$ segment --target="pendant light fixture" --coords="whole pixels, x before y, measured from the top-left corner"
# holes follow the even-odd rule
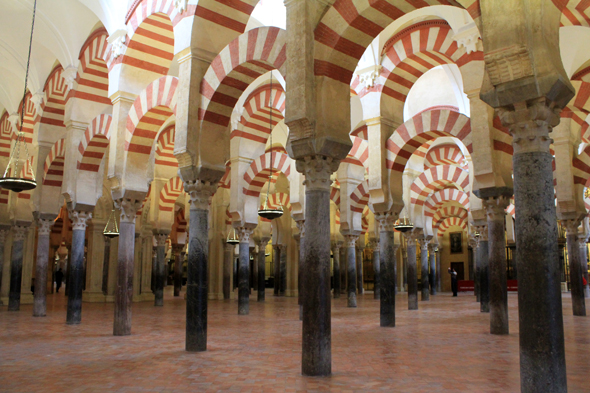
[[[395,221],[395,222],[393,226],[397,231],[404,233],[409,231],[413,229],[414,227],[413,223],[411,221],[408,217],[402,217]],[[404,208],[404,216],[406,212]]]
[[[33,34],[37,0],[34,4],[27,64],[24,85],[24,89],[20,119],[19,132],[14,146],[11,152],[4,174],[0,180],[0,187],[15,192],[27,191],[36,188],[37,184],[31,160],[29,154],[24,134],[22,130],[25,110],[25,101],[27,90],[27,83],[30,63]],[[21,150],[24,150],[23,158],[27,157],[26,160],[19,169],[19,164],[21,157]],[[19,177],[19,171],[24,165],[25,171],[23,177]],[[30,179],[25,177],[27,169],[32,174]]]
[[[266,197],[264,204],[262,208],[258,210],[258,215],[263,218],[271,220],[281,217],[283,214],[283,209],[280,204],[275,208],[269,206],[270,191],[270,187],[273,175],[273,158],[272,153],[273,149],[272,136],[272,109],[272,70],[270,74],[269,107],[269,123],[270,145],[270,173],[268,183],[268,189]]]
[[[234,245],[239,244],[239,239],[236,232],[235,228],[231,228],[233,229],[228,232],[227,240],[226,238],[226,243],[229,244]]]
[[[110,238],[114,238],[119,236],[119,229],[118,229],[116,217],[115,213],[115,209],[113,208],[103,231],[103,235],[106,237]]]

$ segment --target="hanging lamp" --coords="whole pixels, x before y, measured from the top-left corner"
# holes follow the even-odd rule
[[[269,206],[270,188],[271,183],[273,175],[273,159],[272,152],[273,148],[272,139],[272,70],[270,76],[269,106],[269,123],[270,145],[270,172],[268,184],[268,189],[263,207],[258,210],[258,215],[263,218],[271,220],[281,217],[283,214],[283,209],[280,204],[275,208]]]
[[[232,228],[232,230],[228,232],[228,235],[225,243],[233,245],[239,244],[239,239],[236,232],[235,228]]]
[[[24,134],[22,130],[25,110],[25,101],[27,90],[27,82],[30,63],[36,8],[36,0],[34,2],[32,23],[26,71],[24,85],[24,90],[22,102],[22,107],[20,117],[20,125],[18,135],[14,146],[11,152],[4,174],[0,180],[0,187],[17,193],[34,189],[37,185],[33,168],[30,158]],[[26,173],[23,174],[23,177],[18,177],[19,169],[20,154],[23,148],[26,156],[26,162],[22,165],[31,172],[31,179],[25,178]],[[15,176],[8,176],[11,168],[11,173]]]
[[[397,231],[404,233],[409,231],[413,229],[414,227],[413,223],[411,221],[408,217],[402,217],[395,221],[395,222],[393,226]],[[405,213],[405,208],[404,210],[404,215]]]
[[[113,208],[103,231],[103,235],[106,237],[110,238],[114,238],[119,236],[119,230],[117,224],[115,212],[115,209]]]

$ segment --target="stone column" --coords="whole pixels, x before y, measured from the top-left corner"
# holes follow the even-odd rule
[[[280,277],[279,296],[285,296],[286,291],[287,279],[287,245],[279,245],[280,251]]]
[[[6,239],[7,234],[9,233],[10,227],[7,228],[9,229],[0,229],[0,294],[1,292],[2,282],[2,278],[4,262],[4,250]],[[4,305],[1,299],[0,301],[0,305]]]
[[[232,267],[233,257],[235,245],[231,244],[225,243],[224,248],[223,274],[223,292],[224,300],[230,299],[231,287],[231,281]]]
[[[333,298],[340,298],[340,290],[341,292],[340,285],[340,244],[337,242],[333,242],[332,252],[333,258],[333,280],[332,278],[333,286]]]
[[[21,223],[20,225],[16,225],[12,227],[13,235],[10,276],[10,287],[8,311],[19,311],[20,307],[20,301],[22,277],[23,253],[24,241],[28,231],[27,223]]]
[[[418,310],[418,297],[417,272],[416,249],[416,240],[415,235],[410,232],[403,233],[406,238],[407,246],[407,277],[408,299],[408,310]]]
[[[299,247],[298,260],[298,300],[300,311],[300,320],[303,321],[303,290],[304,292],[303,279],[304,248],[305,228],[305,220],[296,220],[296,224],[299,231],[298,243]]]
[[[166,230],[160,230],[155,233],[157,243],[156,252],[156,267],[155,278],[154,293],[155,297],[154,302],[154,306],[163,306],[163,295],[164,285],[166,278],[166,241],[170,232]]]
[[[395,310],[396,264],[397,266],[396,255],[397,247],[395,244],[393,224],[394,226],[395,215],[388,213],[376,213],[375,218],[379,224],[379,239],[380,275],[380,327],[395,327]]]
[[[157,252],[158,254],[157,245],[156,247],[152,247],[152,261],[151,282],[151,288],[150,288],[153,294],[155,295],[156,278],[156,274],[158,261],[158,257]],[[152,238],[152,242],[156,242],[155,235],[153,240]],[[103,277],[104,275],[104,265],[103,267]],[[105,254],[105,258],[106,260],[106,256]]]
[[[474,294],[476,297],[476,301],[479,302],[481,301],[480,296],[480,276],[481,272],[480,265],[478,260],[479,250],[478,252],[479,240],[479,232],[473,239],[473,244],[472,246],[474,262]]]
[[[92,218],[92,213],[88,211],[78,210],[69,210],[69,217],[72,221],[72,234],[71,257],[69,283],[71,286],[68,293],[67,315],[66,324],[80,324],[81,320],[82,296],[84,277],[84,257],[85,237],[87,221]]]
[[[433,243],[428,243],[428,247],[430,270],[429,280],[430,284],[430,295],[436,295],[437,282],[437,277],[436,258],[435,253],[436,245]]]
[[[578,235],[578,230],[581,220],[579,219],[569,219],[567,220],[561,220],[562,224],[566,229],[567,233],[567,245],[568,257],[570,268],[570,274],[571,294],[573,314],[575,316],[586,316],[584,289],[581,257],[581,253],[579,252]]]
[[[429,239],[423,238],[417,240],[420,246],[421,250],[421,282],[422,286],[421,291],[421,301],[430,301],[429,280],[429,268],[428,251],[428,247]]]
[[[490,312],[489,303],[489,257],[488,234],[488,230],[487,225],[477,227],[480,236],[478,240],[477,257],[476,261],[477,261],[479,268],[479,273],[480,303],[480,311],[485,313]]]
[[[499,112],[503,125],[508,127],[513,137],[513,148],[514,194],[516,213],[516,257],[518,276],[519,330],[520,342],[521,390],[527,392],[550,390],[554,392],[567,392],[567,387],[562,306],[558,252],[556,211],[553,181],[553,157],[550,151],[549,131],[559,123],[559,109],[547,102],[545,98],[525,102],[516,103],[510,108],[501,108]],[[557,95],[561,93],[551,91]]]
[[[182,285],[182,263],[183,265],[182,256],[182,250],[185,244],[175,244],[172,246],[172,250],[174,257],[174,276],[173,280],[174,284],[174,297],[179,297]]]
[[[258,250],[259,248],[258,257],[258,262],[257,260],[258,268],[258,286],[257,291],[258,289],[257,301],[261,302],[265,301],[265,266],[266,268],[265,251],[267,246],[270,238],[262,238],[258,243]]]
[[[251,251],[250,255],[251,255],[252,259],[251,270],[251,288],[252,288],[257,291],[258,287],[258,251],[257,253],[255,246]]]
[[[110,263],[111,238],[105,236],[105,243],[103,268],[102,277],[102,292],[105,297],[108,293],[108,279]]]
[[[354,234],[347,234],[343,237],[345,237],[347,249],[347,271],[348,293],[348,307],[357,307],[356,290],[357,279],[356,268],[356,242],[358,239],[358,235]]]
[[[374,299],[380,299],[381,292],[380,289],[380,275],[381,271],[380,264],[380,242],[376,241],[372,249],[373,253],[372,254],[372,260],[374,272]]]
[[[240,227],[235,230],[238,232],[239,242],[239,258],[238,279],[239,283],[238,294],[238,315],[249,315],[249,296],[250,292],[249,283],[249,245],[250,239],[253,229],[248,227]],[[279,289],[275,284],[275,290]]]
[[[490,334],[506,335],[509,334],[508,307],[507,300],[507,273],[505,227],[505,210],[510,203],[510,196],[499,196],[484,199],[484,207],[486,208],[488,228],[489,280]]]
[[[590,298],[590,283],[588,280],[587,257],[587,243],[586,243],[588,239],[586,235],[578,235],[578,241],[580,249],[580,255],[582,268],[582,272],[584,279],[586,279],[587,284],[584,288],[584,298]]]
[[[279,245],[273,245],[274,255],[273,254],[274,279],[273,292],[274,296],[280,296],[280,283],[281,279],[280,264],[280,258],[281,250]]]
[[[438,292],[442,292],[442,287],[441,266],[441,260],[442,248],[439,243],[435,246],[437,247],[436,252],[436,262],[437,288]]]
[[[357,288],[358,294],[362,294],[364,293],[363,278],[363,249],[359,247],[357,247],[356,252],[356,261],[357,283]]]
[[[38,317],[42,317],[46,316],[46,303],[48,267],[49,257],[49,247],[51,227],[53,224],[53,220],[49,218],[39,218],[37,227],[38,231],[37,233],[38,237],[35,277],[36,284],[34,288],[34,297],[33,316]]]
[[[207,310],[208,290],[209,222],[208,224],[209,203],[217,188],[216,184],[204,181],[197,180],[184,182],[184,189],[189,197],[190,209],[189,232],[186,296],[186,351],[207,351]]]
[[[117,278],[117,282],[115,290],[114,324],[113,335],[118,336],[131,335],[133,283],[134,262],[135,248],[135,226],[136,212],[141,206],[143,199],[120,198],[114,200],[116,208],[120,210],[120,219],[118,245]]]
[[[326,376],[331,374],[331,311],[330,276],[330,176],[338,168],[339,162],[329,157],[318,156],[308,157],[303,160],[296,161],[297,170],[305,175],[305,231],[303,273],[303,282],[305,286],[303,293],[302,352],[302,374],[306,376]]]

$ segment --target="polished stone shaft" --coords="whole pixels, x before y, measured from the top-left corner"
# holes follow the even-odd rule
[[[408,298],[408,310],[418,310],[418,298],[417,271],[416,250],[416,246],[415,241],[409,239],[407,247],[407,276]]]
[[[373,264],[374,282],[374,299],[380,299],[381,293],[380,287],[381,277],[381,270],[380,249],[380,245],[378,244],[373,250],[373,255],[372,260]]]
[[[428,248],[428,244],[426,241],[422,241],[421,244],[421,301],[430,301],[429,276],[429,271]]]
[[[394,243],[394,231],[379,231],[379,245],[380,249],[379,254],[381,270],[380,271],[380,324],[381,327],[395,327],[395,304],[396,270],[396,247]]]
[[[71,261],[70,270],[70,289],[68,293],[67,313],[66,322],[68,324],[79,324],[81,321],[82,297],[84,274],[84,255],[85,229],[74,229],[72,232]]]
[[[490,333],[500,335],[509,335],[508,302],[507,292],[506,249],[505,229],[504,220],[504,209],[502,208],[492,219],[488,213],[488,236],[489,258],[489,299],[490,321]]]
[[[154,301],[154,306],[164,306],[163,297],[164,285],[166,278],[166,259],[165,238],[163,241],[159,241],[156,248],[157,252],[157,256],[156,267],[154,293],[155,296]]]
[[[571,294],[573,314],[575,316],[586,316],[585,300],[584,291],[582,266],[581,255],[579,248],[577,236],[577,228],[576,226],[575,231],[567,232],[567,247],[570,270],[570,274]]]
[[[280,257],[280,278],[279,295],[284,297],[286,293],[287,273],[287,247],[283,245],[279,247],[281,248]]]
[[[239,242],[239,255],[238,278],[238,315],[249,315],[249,296],[250,292],[249,281],[249,267],[250,263],[249,256],[249,242]],[[275,285],[275,289],[278,290],[278,285]]]
[[[474,291],[476,298],[476,302],[481,302],[481,290],[480,286],[481,278],[481,264],[479,256],[480,255],[479,246],[479,242],[477,242],[478,246],[476,248],[474,252],[475,265],[474,274]]]
[[[277,245],[273,245],[274,255],[274,275],[273,296],[280,296],[281,268],[280,270],[281,248]]]
[[[23,258],[24,239],[26,235],[26,228],[24,227],[17,226],[13,228],[13,238],[11,256],[10,277],[9,298],[8,311],[19,311],[20,307],[20,302],[22,278]]]
[[[357,307],[356,288],[357,281],[356,272],[356,248],[354,244],[348,244],[347,254],[347,258],[348,264],[347,268],[348,284],[348,298],[347,307]]]
[[[429,248],[429,255],[430,273],[429,277],[430,285],[430,295],[436,295],[437,291],[437,276],[436,257],[435,248],[432,246],[430,247]]]
[[[111,238],[105,237],[104,239],[105,243],[104,250],[103,269],[102,276],[102,292],[105,297],[108,293],[108,280],[109,274],[110,258],[111,242]]]
[[[357,283],[357,288],[358,294],[363,294],[364,292],[363,279],[363,253],[361,248],[357,248],[356,251],[356,261]]]
[[[332,252],[333,258],[333,280],[332,278],[333,286],[333,298],[340,298],[340,256],[339,247],[334,247]]]
[[[229,244],[225,244],[224,249],[223,274],[223,296],[224,300],[230,299],[231,289],[231,283],[232,265],[234,249],[234,245]]]
[[[258,290],[257,297],[257,301],[261,302],[265,300],[265,267],[266,269],[265,262],[265,248],[267,243],[263,242],[259,249],[258,257],[256,262],[258,265],[258,276],[257,285],[258,285],[257,292]]]
[[[46,306],[47,284],[49,256],[49,249],[50,237],[49,233],[45,234],[38,233],[37,255],[35,272],[34,302],[33,309],[33,316],[38,317],[46,316],[47,304]]]
[[[486,313],[490,312],[489,303],[490,294],[489,289],[489,281],[490,283],[489,274],[489,249],[488,240],[481,239],[479,242],[477,259],[480,269],[479,279],[480,295],[480,311]]]
[[[132,307],[133,281],[135,246],[135,222],[121,221],[119,229],[120,234],[118,239],[119,243],[118,252],[117,277],[117,284],[115,292],[115,308],[114,329],[113,331],[115,336],[131,335]]]
[[[174,286],[174,296],[179,297],[181,292],[182,284],[182,270],[183,260],[181,251],[183,246],[179,244],[174,246],[174,276],[173,280]]]
[[[340,284],[341,294],[347,294],[347,263],[348,265],[347,257],[347,248],[344,246],[340,248]]]

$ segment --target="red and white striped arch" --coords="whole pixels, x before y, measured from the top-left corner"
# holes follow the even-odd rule
[[[586,0],[552,0],[554,4],[562,13],[560,21],[561,26],[590,26],[590,2]]]
[[[369,229],[368,213],[369,209],[366,206],[361,219],[361,229],[362,227],[361,234],[363,235],[367,233]]]
[[[243,191],[244,194],[257,197],[259,196],[262,188],[267,181],[270,174],[271,162],[272,159],[272,165],[273,173],[278,174],[279,172],[288,177],[290,174],[292,159],[286,154],[273,151],[271,157],[271,153],[265,153],[253,161],[244,176],[245,184]]]
[[[135,153],[142,155],[149,156],[155,139],[161,127],[168,118],[176,113],[176,94],[178,82],[178,78],[171,76],[166,76],[158,79],[151,83],[136,99],[129,112],[126,129],[125,146],[126,151]]]
[[[467,191],[469,184],[469,173],[465,170],[453,165],[442,165],[435,167],[429,168],[416,179],[411,186],[411,203],[420,206],[424,204],[429,195],[437,191],[447,188],[456,188],[462,191]]]
[[[178,161],[174,155],[175,125],[170,125],[164,130],[159,134],[156,145],[155,164],[160,165],[172,167],[178,167]]]
[[[45,97],[43,105],[42,115],[40,120],[41,124],[45,124],[64,127],[65,102],[67,91],[67,86],[63,77],[63,69],[60,64],[52,71],[47,79],[44,89]]]
[[[132,69],[147,71],[159,75],[167,75],[172,60],[174,56],[174,34],[172,22],[167,14],[160,12],[155,13],[151,13],[146,17],[142,19],[136,19],[141,22],[138,26],[132,27],[131,32],[126,37],[126,42],[127,48],[124,54],[119,56],[115,59],[112,58],[112,53],[108,50],[106,60],[110,72],[116,64],[121,64]]]
[[[577,109],[587,114],[590,113],[590,83],[587,82],[580,79],[585,75],[581,74],[577,80],[571,80],[571,82],[574,87],[576,91],[574,98],[569,102],[568,107],[573,109]]]
[[[369,181],[365,180],[359,184],[353,191],[350,196],[350,206],[351,210],[355,212],[362,213],[367,206],[369,201],[369,191],[368,182]]]
[[[19,169],[20,174],[18,176],[22,178],[31,179],[33,178],[33,166],[35,162],[35,157],[31,155],[29,160],[25,160],[23,166]],[[33,190],[28,190],[30,191],[25,191],[19,192],[17,198],[22,199],[28,200],[32,198],[31,197]],[[14,176],[12,174],[13,170],[11,168],[10,172],[10,176]],[[63,173],[63,168],[62,171]]]
[[[164,212],[172,212],[174,209],[174,205],[177,199],[184,191],[183,187],[183,183],[179,176],[170,179],[161,190],[159,200],[159,211]]]
[[[94,119],[86,130],[83,138],[79,145],[78,150],[80,154],[77,164],[77,169],[93,172],[98,172],[100,165],[109,145],[112,117],[106,114],[102,114]]]
[[[457,217],[463,220],[468,221],[468,214],[467,210],[463,207],[455,206],[445,206],[437,211],[433,218],[433,227],[439,227],[446,218],[451,217]]]
[[[413,152],[427,141],[440,137],[455,137],[462,141],[470,153],[472,152],[472,141],[470,119],[464,115],[457,112],[444,109],[446,110],[431,110],[420,113],[400,126],[387,141],[387,168],[399,172],[403,172],[406,164]]]
[[[335,225],[340,225],[341,223],[340,210],[336,210],[335,217]]]
[[[173,231],[176,231],[177,235],[179,233],[183,233],[187,232],[187,222],[185,216],[185,209],[183,208],[181,209],[179,209],[179,210],[175,216],[175,221],[172,228]]]
[[[325,76],[349,85],[351,81],[353,72],[359,60],[373,39],[386,27],[399,18],[419,8],[435,5],[448,5],[463,8],[456,0],[425,0],[421,1],[407,0],[400,0],[394,4],[385,1],[375,2],[369,2],[365,0],[336,0],[324,15],[315,30],[315,75],[320,76]],[[467,9],[475,20],[479,17],[479,5],[469,4]]]
[[[458,226],[465,230],[467,229],[467,222],[469,221],[456,217],[449,217],[442,221],[438,228],[438,236],[443,236],[450,227],[454,226]]]
[[[286,96],[284,91],[281,86],[277,84],[278,86],[273,85],[272,92],[268,84],[261,87],[252,92],[244,104],[244,112],[239,121],[243,126],[243,130],[232,130],[231,138],[240,137],[259,143],[266,144],[270,132],[278,123],[284,119],[285,102]],[[272,110],[272,121],[271,128],[269,128],[270,116]]]
[[[424,204],[424,215],[428,217],[433,217],[437,210],[444,204],[448,202],[457,202],[469,210],[469,193],[453,188],[446,188],[430,195]]]
[[[221,188],[230,189],[231,185],[231,163],[232,162],[228,161],[225,172],[219,183],[219,187]]]
[[[426,156],[424,165],[425,169],[439,165],[456,165],[466,169],[467,167],[467,163],[461,149],[457,145],[451,144],[446,144],[442,145],[438,145],[429,150]]]
[[[511,198],[511,202],[509,206],[506,209],[506,213],[510,214],[513,217],[515,217],[515,211],[514,198]],[[585,207],[588,209],[588,206]]]
[[[8,158],[10,156],[11,146],[11,141],[15,136],[13,131],[12,126],[9,120],[9,115],[5,110],[0,119],[0,157],[4,157]]]
[[[44,168],[43,185],[45,186],[62,187],[63,179],[65,156],[65,139],[60,139],[54,144],[45,161]]]
[[[207,128],[206,124],[221,132],[225,130],[230,121],[232,110],[243,92],[257,77],[274,69],[280,70],[283,75],[286,61],[286,31],[275,27],[260,27],[249,31],[236,38],[220,52],[206,72],[201,85],[201,93],[202,97],[200,118],[203,122],[203,127]]]
[[[590,146],[587,146],[578,157],[575,157],[572,162],[574,169],[574,184],[579,184],[586,187],[590,186]]]
[[[359,125],[356,129],[351,132],[351,136],[357,137],[362,139],[364,140],[368,140],[368,128],[366,124]]]
[[[340,188],[333,185],[331,187],[330,200],[333,201],[336,205],[339,210],[340,207],[340,201],[341,203],[340,194]]]
[[[24,139],[26,143],[31,144],[34,132],[34,128],[35,124],[39,121],[39,118],[36,111],[35,106],[31,100],[32,96],[30,92],[27,92],[23,101],[20,103],[18,112],[19,118],[19,126],[20,122],[21,114],[24,112],[23,116],[22,129],[21,129],[24,134]]]
[[[66,99],[75,98],[107,105],[111,105],[111,101],[108,97],[108,69],[104,59],[106,55],[108,44],[107,40],[108,34],[105,28],[100,28],[93,32],[87,39],[80,52],[79,59],[80,63],[78,69],[76,80],[78,88],[70,90]]]
[[[359,137],[352,136],[351,138],[353,143],[353,146],[348,154],[354,157],[359,160],[368,173],[369,168],[368,167],[369,146],[367,141]]]

